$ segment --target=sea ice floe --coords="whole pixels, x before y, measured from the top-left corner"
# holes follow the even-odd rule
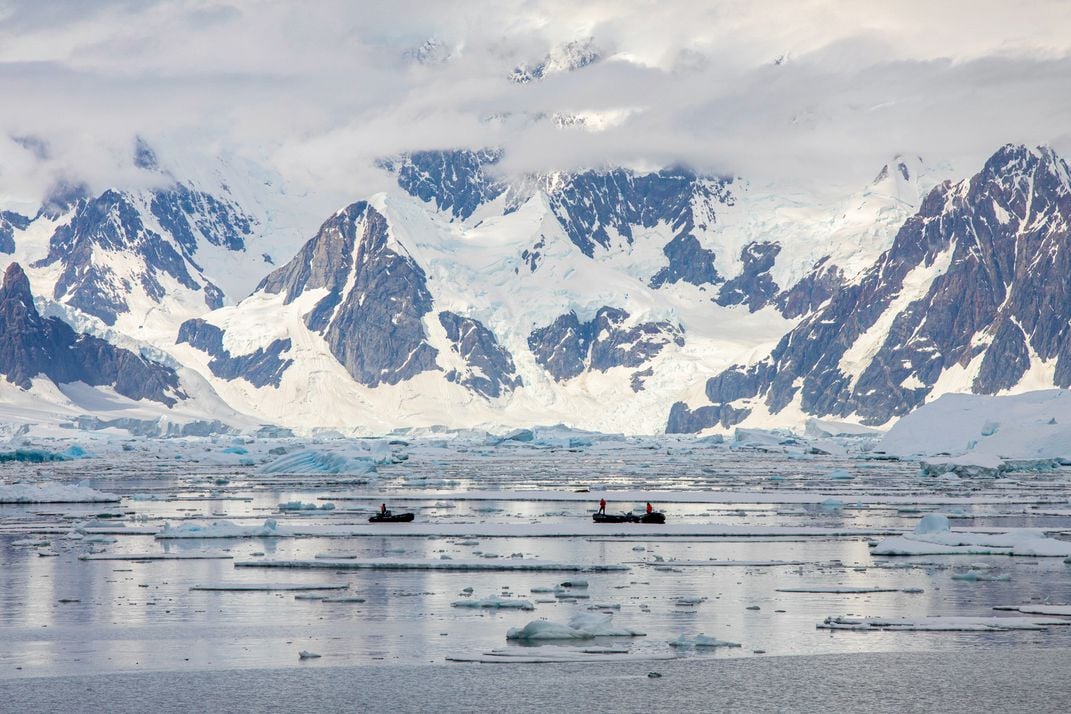
[[[630,570],[627,566],[612,564],[584,564],[560,563],[518,558],[482,560],[400,559],[381,558],[371,559],[337,559],[318,558],[313,560],[274,560],[240,561],[235,563],[236,567],[353,570],[426,570],[470,572],[506,572],[510,571],[531,572],[624,572]]]
[[[993,608],[997,610],[1016,611],[1024,614],[1035,615],[1062,616],[1071,617],[1071,605],[1031,604],[1011,606],[998,606]]]
[[[790,593],[842,594],[858,594],[871,593],[900,592],[900,588],[875,587],[867,586],[855,586],[835,585],[833,586],[805,586],[797,587],[777,588],[775,592]]]
[[[952,580],[972,582],[1006,582],[1011,580],[1010,574],[996,574],[972,569],[965,572],[955,573],[950,576]]]
[[[678,638],[669,642],[670,646],[676,648],[740,648],[742,644],[721,640],[701,634],[690,637],[682,633]]]
[[[531,601],[523,599],[517,599],[508,597],[490,596],[482,599],[465,599],[457,600],[452,603],[452,607],[480,609],[509,609],[534,610],[535,606]]]
[[[228,591],[245,592],[268,591],[301,591],[324,590],[348,590],[349,584],[336,582],[328,583],[257,583],[235,582],[220,582],[194,585],[189,588],[194,591]]]
[[[511,628],[507,633],[507,639],[527,641],[536,640],[574,640],[591,639],[597,637],[624,637],[645,636],[645,633],[629,628],[613,625],[612,614],[592,613],[577,613],[572,616],[567,625],[546,620],[535,620],[520,628]]]
[[[551,645],[542,645],[537,647],[514,647],[493,650],[476,655],[453,655],[446,657],[447,661],[493,664],[523,664],[596,662],[647,661],[653,661],[673,659],[675,655],[654,653],[656,652],[634,654],[623,648],[597,647],[567,647]]]
[[[1063,541],[1047,537],[1044,530],[1026,528],[994,533],[951,532],[947,517],[937,514],[929,514],[922,519],[914,532],[880,541],[871,551],[874,555],[894,556],[907,556],[955,554],[1024,556],[1029,557],[1062,557],[1071,556],[1071,541]]]
[[[111,503],[121,501],[120,496],[99,491],[84,484],[73,485],[47,482],[43,483],[19,483],[0,485],[0,503]]]
[[[169,522],[165,523],[163,528],[154,536],[158,539],[211,538],[272,537],[286,537],[296,535],[291,529],[279,526],[275,519],[266,519],[261,526],[242,526],[227,520],[223,520],[207,522],[188,521],[173,525]]]
[[[921,618],[841,617],[827,617],[824,621],[816,626],[820,629],[868,631],[899,631],[916,632],[931,631],[935,632],[1037,630],[1044,630],[1051,626],[1064,626],[1071,625],[1071,620],[1039,617],[982,617],[960,616],[934,616]]]
[[[335,504],[328,502],[320,505],[313,503],[306,503],[299,501],[288,501],[290,502],[280,503],[278,507],[280,511],[331,511],[335,509]]]

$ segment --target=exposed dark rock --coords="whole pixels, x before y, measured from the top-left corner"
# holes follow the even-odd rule
[[[626,327],[629,314],[624,310],[603,306],[591,321],[581,323],[576,314],[572,312],[559,316],[551,325],[534,330],[528,338],[528,343],[538,363],[558,381],[564,381],[577,376],[590,369],[604,372],[614,367],[641,367],[657,356],[666,345],[672,342],[681,347],[684,343],[681,329],[667,322],[645,322]]]
[[[432,300],[423,271],[410,256],[400,254],[388,246],[387,221],[381,214],[369,206],[355,256],[355,281],[352,289],[339,306],[337,314],[326,330],[325,337],[333,353],[359,383],[374,387],[381,383],[396,384],[425,371],[438,369],[436,362],[437,351],[427,343],[422,317],[432,310]]]
[[[792,287],[780,293],[776,298],[776,303],[783,316],[790,319],[800,317],[814,311],[829,299],[846,282],[843,273],[838,266],[830,264],[828,258],[824,258],[817,262],[808,274]]]
[[[750,414],[750,410],[745,408],[736,408],[727,405],[707,406],[701,406],[694,410],[690,410],[684,402],[675,402],[671,409],[666,428],[666,433],[696,433],[705,429],[718,425],[725,427],[730,427],[742,421]]]
[[[519,388],[524,383],[517,374],[511,353],[499,344],[494,334],[481,323],[473,318],[463,317],[452,312],[439,312],[439,320],[451,342],[453,351],[463,358],[470,367],[466,372],[450,371],[445,377],[450,381],[459,383],[486,397],[495,398]]]
[[[541,234],[539,240],[530,248],[523,251],[521,256],[522,260],[528,267],[531,272],[535,272],[542,260],[543,256],[542,250],[546,247],[546,238]]]
[[[58,318],[43,318],[36,309],[26,275],[17,263],[12,263],[6,270],[0,293],[0,373],[10,382],[24,389],[31,388],[33,378],[43,375],[57,384],[82,382],[91,386],[111,386],[118,393],[131,399],[150,399],[170,406],[187,397],[180,389],[178,377],[174,370],[92,336],[77,333]]]
[[[634,239],[634,227],[652,228],[661,222],[668,224],[677,236],[687,236],[696,228],[699,221],[693,211],[693,198],[711,201],[729,201],[728,180],[711,185],[691,172],[680,169],[641,174],[622,169],[604,172],[589,171],[570,176],[549,195],[550,205],[571,240],[586,255],[593,256],[596,246],[607,247],[611,245],[610,229],[630,243]],[[689,253],[688,243],[677,243],[669,252],[677,254]],[[662,282],[673,282],[668,274]],[[685,270],[678,265],[677,272]]]
[[[12,254],[15,250],[14,233],[15,230],[25,230],[32,220],[17,213],[8,211],[0,211],[0,253]]]
[[[715,253],[702,247],[698,240],[692,235],[683,233],[676,236],[664,246],[663,251],[669,262],[668,266],[662,269],[653,276],[650,282],[651,286],[656,288],[666,284],[676,283],[681,281],[695,285],[716,284],[721,278],[714,266]]]
[[[135,166],[141,169],[149,171],[160,171],[160,166],[156,154],[148,143],[141,137],[137,137],[135,141],[134,154],[133,160]]]
[[[585,371],[589,347],[589,338],[587,332],[587,324],[582,325],[575,313],[571,312],[560,316],[550,325],[533,330],[528,339],[528,344],[538,363],[558,381],[563,381],[579,375]]]
[[[245,239],[251,236],[254,228],[253,220],[233,204],[207,193],[193,190],[181,184],[177,184],[171,188],[154,192],[149,208],[162,228],[173,236],[191,258],[197,251],[199,243],[198,234],[209,243],[234,251],[245,250]]]
[[[633,392],[637,393],[645,389],[645,380],[654,374],[653,368],[649,367],[643,370],[632,373],[630,380],[630,387]]]
[[[778,287],[768,272],[773,267],[775,260],[781,249],[780,244],[768,242],[759,243],[751,242],[744,247],[741,252],[742,270],[740,274],[723,285],[716,300],[718,304],[724,306],[746,304],[751,312],[755,312],[768,304],[778,292]]]
[[[181,325],[176,344],[186,343],[212,356],[208,366],[214,375],[222,379],[231,380],[238,378],[244,379],[256,387],[272,386],[278,387],[285,371],[293,363],[292,359],[281,359],[282,354],[289,351],[291,347],[291,339],[278,339],[271,342],[266,349],[262,347],[249,354],[233,356],[224,348],[223,341],[224,333],[222,329],[201,319],[191,319]]]
[[[383,167],[396,172],[399,186],[412,195],[426,202],[433,202],[440,211],[448,211],[456,218],[466,219],[482,204],[493,200],[505,192],[506,187],[485,172],[484,167],[495,164],[501,157],[501,152],[494,150],[476,151],[421,151],[406,155],[395,161],[380,162]]]
[[[303,318],[310,329],[323,334],[333,354],[357,381],[370,387],[404,381],[424,371],[437,370],[435,349],[428,345],[422,319],[433,307],[423,271],[409,255],[400,253],[388,244],[387,222],[385,217],[365,202],[358,202],[341,211],[324,223],[315,237],[306,243],[295,258],[266,277],[258,288],[271,293],[286,293],[285,303],[291,303],[307,290],[326,288],[327,294]],[[351,270],[355,272],[349,292],[344,292],[351,279]]]

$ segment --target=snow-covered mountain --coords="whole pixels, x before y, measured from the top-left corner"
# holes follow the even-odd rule
[[[246,301],[183,323],[173,355],[201,372],[237,408],[289,426],[382,429],[400,425],[447,424],[465,426],[561,421],[598,430],[662,431],[672,402],[693,396],[704,375],[768,350],[824,290],[834,290],[856,265],[839,257],[870,251],[872,260],[885,247],[894,222],[913,208],[907,165],[842,204],[832,219],[815,207],[809,233],[800,206],[793,216],[767,216],[761,227],[791,222],[794,233],[753,238],[739,204],[762,202],[737,180],[677,170],[643,173],[622,169],[536,176],[508,183],[495,178],[498,151],[418,152],[382,162],[395,176],[399,189],[351,205],[331,217],[290,263],[270,273]],[[823,252],[822,232],[860,219],[861,212],[870,219],[855,251]]]
[[[163,353],[136,352],[116,346],[95,336],[77,332],[59,318],[41,316],[36,307],[27,276],[18,263],[9,263],[0,286],[0,378],[0,432],[28,423],[62,425],[68,428],[104,428],[115,425],[148,433],[206,433],[229,429],[228,424],[254,427],[256,422],[229,409],[197,374],[169,361]]]
[[[883,425],[944,393],[1004,394],[1054,386],[1071,387],[1071,302],[1069,236],[1071,221],[1071,183],[1067,164],[1050,150],[1007,145],[992,156],[979,173],[967,180],[941,183],[926,196],[917,213],[903,224],[892,246],[871,267],[834,293],[828,301],[787,334],[765,360],[728,369],[707,381],[705,400],[675,405],[669,427],[672,431],[695,431],[715,425],[728,426],[758,417],[765,421],[794,418],[801,414],[857,419],[868,424]]]
[[[146,188],[89,195],[76,187],[60,192],[31,219],[12,212],[0,215],[0,249],[27,267],[41,310],[124,349],[161,351],[171,363],[192,370],[235,412],[300,430],[322,427],[365,432],[439,424],[462,427],[564,422],[582,428],[625,432],[692,431],[748,424],[796,425],[812,414],[882,425],[945,391],[1005,392],[1062,384],[1062,328],[1046,315],[1071,312],[1059,289],[1067,222],[1067,167],[1049,151],[1006,146],[972,179],[933,186],[935,172],[916,157],[893,156],[871,183],[851,195],[808,193],[672,168],[647,173],[620,167],[502,179],[497,149],[413,152],[381,161],[396,186],[345,206],[314,231],[300,197],[258,194],[256,171],[187,179],[142,142],[137,148],[139,165],[155,180]]]

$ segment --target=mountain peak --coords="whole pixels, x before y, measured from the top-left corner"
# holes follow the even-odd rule
[[[0,302],[1,302],[17,297],[24,298],[24,302],[32,307],[33,303],[29,280],[26,274],[19,263],[13,261],[7,268],[5,272],[2,287],[0,290]]]

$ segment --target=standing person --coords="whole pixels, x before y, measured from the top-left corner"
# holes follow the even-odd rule
[[[381,503],[380,514],[382,516],[386,516],[388,512],[386,508],[385,503]]]
[[[599,513],[605,515],[606,503],[606,502],[605,498],[601,498],[599,504]]]
[[[646,506],[646,514],[650,515],[653,511],[653,507],[651,503],[647,501]]]

